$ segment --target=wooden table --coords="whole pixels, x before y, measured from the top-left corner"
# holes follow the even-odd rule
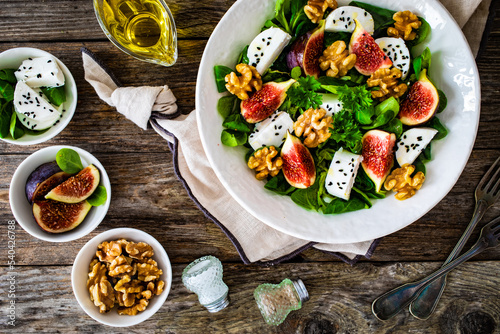
[[[406,282],[415,280],[438,268],[451,251],[471,217],[474,205],[473,190],[487,168],[500,154],[500,52],[500,6],[496,6],[497,16],[483,53],[477,58],[482,84],[482,101],[481,120],[474,150],[460,179],[446,198],[424,217],[406,228],[383,239],[372,258],[351,266],[319,251],[309,250],[286,263],[271,267],[243,264],[233,246],[219,228],[203,215],[189,197],[174,173],[171,153],[164,141],[153,130],[143,131],[100,100],[90,85],[84,81],[80,47],[85,46],[97,54],[125,85],[169,85],[176,96],[182,113],[189,113],[194,107],[196,73],[207,39],[217,23],[235,0],[168,1],[177,24],[180,56],[175,66],[166,68],[139,61],[121,52],[108,41],[98,25],[90,0],[40,0],[24,1],[2,0],[0,4],[0,51],[25,46],[43,49],[60,58],[75,76],[79,93],[78,108],[69,126],[55,138],[43,144],[25,147],[0,143],[0,268],[1,332],[166,333],[500,333],[500,249],[486,251],[449,275],[448,285],[435,314],[427,321],[418,321],[404,312],[387,322],[376,321],[371,312],[371,301],[387,290]],[[44,147],[61,144],[78,146],[94,154],[103,164],[111,179],[113,198],[107,217],[91,234],[77,241],[59,244],[39,241],[16,226],[16,289],[15,293],[16,327],[7,325],[8,285],[7,278],[7,222],[13,219],[8,198],[9,184],[16,167],[30,154]],[[77,252],[91,238],[104,231],[119,227],[134,227],[150,233],[160,241],[168,253],[173,265],[173,285],[168,299],[158,313],[144,323],[131,328],[115,329],[94,322],[77,304],[71,288],[70,271]],[[210,315],[181,283],[181,271],[192,260],[207,254],[215,255],[223,262],[225,280],[230,289],[231,305],[220,313]],[[301,310],[291,313],[283,325],[275,328],[265,325],[253,299],[253,291],[259,283],[278,282],[287,277],[301,277],[305,283],[312,298]],[[487,213],[485,221],[499,215],[500,208],[498,204]]]

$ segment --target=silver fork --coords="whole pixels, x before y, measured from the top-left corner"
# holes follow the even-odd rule
[[[500,156],[488,170],[479,183],[476,188],[475,193],[476,204],[473,216],[469,224],[458,242],[444,263],[443,266],[455,259],[460,253],[465,244],[468,240],[478,222],[479,222],[487,210],[497,201],[500,196]],[[409,308],[411,314],[416,318],[424,320],[430,317],[437,305],[446,285],[446,274],[439,279],[427,286],[416,299],[411,304]]]
[[[387,320],[399,312],[404,307],[411,303],[427,285],[442,277],[459,265],[474,256],[489,248],[495,247],[500,244],[500,217],[498,217],[483,227],[479,238],[472,248],[461,256],[442,267],[434,273],[419,281],[412,283],[408,283],[386,293],[375,300],[372,305],[372,312],[379,320]]]
[[[489,207],[494,204],[500,196],[500,156],[488,170],[481,180],[476,188],[475,193],[476,204],[473,216],[465,231],[453,250],[443,265],[445,266],[458,256],[467,241],[472,233],[475,227]],[[446,282],[446,274],[431,284],[423,291],[415,302],[411,304],[410,311],[414,316],[420,319],[427,319],[434,310],[440,297],[444,290]],[[394,305],[395,309],[393,314],[389,317],[380,310],[372,310],[382,318],[388,319],[396,314],[409,304],[398,303]]]

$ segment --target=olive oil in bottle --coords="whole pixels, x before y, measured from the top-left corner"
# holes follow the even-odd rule
[[[170,66],[174,64],[177,58],[177,42],[175,24],[171,14],[164,0],[94,0],[94,4],[100,24],[110,40],[123,51],[139,59],[155,63],[166,66]]]

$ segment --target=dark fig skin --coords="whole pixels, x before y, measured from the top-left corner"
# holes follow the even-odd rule
[[[71,175],[62,171],[57,173],[56,173],[38,185],[38,186],[33,194],[32,198],[32,202],[35,202],[40,200],[45,199],[45,195],[51,190],[68,179]]]
[[[26,196],[30,204],[32,204],[33,195],[35,191],[39,184],[40,184],[56,173],[61,172],[61,170],[55,161],[51,162],[45,163],[35,169],[29,176],[26,183],[25,190]]]
[[[305,34],[297,39],[292,46],[291,49],[287,55],[287,65],[290,70],[299,65],[304,74],[318,78],[321,72],[319,65],[319,58],[323,52],[324,34],[324,21],[320,21],[322,22],[318,28]]]

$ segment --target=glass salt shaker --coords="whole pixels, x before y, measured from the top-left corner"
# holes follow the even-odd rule
[[[223,273],[222,263],[215,256],[204,256],[190,263],[184,270],[182,276],[182,280],[187,289],[197,294],[200,304],[207,308],[208,311],[212,313],[218,312],[227,307],[229,303],[228,292],[228,286],[222,281]]]
[[[300,309],[302,307],[302,303],[309,300],[309,295],[301,278],[294,281],[286,279],[279,284],[262,284],[257,287],[254,292],[254,297],[257,303],[259,309],[266,323],[272,325],[280,325],[291,311]]]

